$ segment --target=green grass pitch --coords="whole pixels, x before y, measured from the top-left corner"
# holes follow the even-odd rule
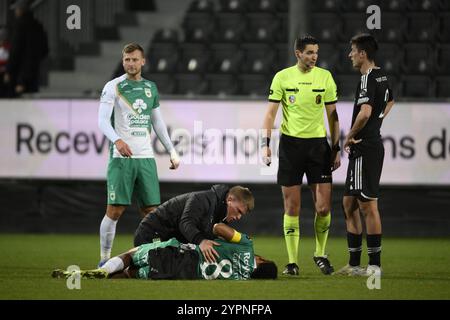
[[[299,263],[302,274],[298,277],[279,276],[278,280],[224,281],[141,281],[132,279],[100,280],[81,280],[81,290],[68,290],[65,280],[50,278],[51,271],[55,268],[65,268],[70,265],[79,265],[82,269],[95,267],[98,261],[99,247],[97,235],[8,235],[2,234],[0,238],[0,299],[175,299],[272,299],[276,300],[303,299],[450,299],[450,239],[407,239],[383,238],[382,260],[384,273],[381,279],[381,289],[369,290],[366,285],[366,278],[354,278],[338,276],[323,276],[313,262],[314,238],[301,239]],[[260,254],[275,261],[281,273],[286,262],[286,253],[283,237],[254,237],[256,253]],[[330,259],[336,270],[347,262],[346,241],[342,238],[330,238],[328,244]],[[130,248],[132,243],[132,235],[117,235],[112,254],[118,254]],[[367,263],[366,254],[363,250],[363,263]]]

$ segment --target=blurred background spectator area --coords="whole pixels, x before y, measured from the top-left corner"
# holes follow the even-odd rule
[[[271,79],[276,72],[295,63],[293,52],[293,41],[297,35],[311,34],[320,40],[319,66],[329,69],[337,82],[340,99],[352,100],[358,75],[352,68],[348,58],[350,38],[358,32],[371,32],[379,39],[380,49],[376,61],[390,76],[396,99],[448,100],[450,94],[450,2],[446,0],[311,0],[155,0],[151,1],[99,0],[37,0],[30,2],[33,14],[42,24],[48,37],[49,56],[42,64],[41,86],[40,95],[44,97],[97,97],[105,82],[123,72],[120,62],[122,45],[134,41],[140,43],[146,50],[147,62],[143,76],[156,82],[161,93],[165,95],[196,97],[233,97],[266,98]],[[365,12],[369,5],[378,5],[381,9],[381,30],[368,30],[366,24],[369,15]],[[66,26],[66,20],[71,15],[66,12],[68,5],[77,5],[81,11],[81,28],[69,30]],[[0,25],[11,31],[12,12],[9,8],[14,1],[0,0]],[[306,22],[299,26],[298,21]]]

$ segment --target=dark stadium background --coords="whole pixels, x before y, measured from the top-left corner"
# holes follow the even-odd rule
[[[49,56],[42,64],[40,92],[26,95],[16,101],[36,101],[42,99],[97,99],[104,83],[120,72],[120,51],[124,43],[134,40],[143,44],[150,62],[143,75],[158,84],[162,100],[238,100],[260,101],[262,113],[270,81],[276,71],[293,63],[292,42],[297,34],[312,34],[320,40],[319,65],[330,69],[338,84],[340,101],[351,101],[358,75],[352,71],[346,57],[350,37],[358,31],[366,31],[367,6],[380,5],[382,13],[382,29],[373,31],[384,49],[377,62],[390,73],[397,102],[430,104],[450,101],[450,1],[407,0],[359,1],[320,0],[312,1],[278,0],[147,1],[103,0],[32,0],[34,16],[43,24],[48,36]],[[83,180],[73,176],[70,180],[15,177],[13,172],[7,177],[0,177],[0,233],[96,233],[105,209],[105,181]],[[380,206],[386,236],[448,236],[450,229],[450,181],[440,185],[408,183],[382,186]],[[275,183],[253,184],[237,181],[250,187],[255,193],[257,212],[239,222],[239,227],[251,234],[282,235],[282,200],[279,188]],[[162,201],[180,193],[210,188],[211,182],[175,182],[161,181]],[[341,203],[343,186],[334,185],[332,235],[340,236],[345,234]],[[310,191],[303,187],[302,234],[312,235],[313,212]],[[118,226],[118,234],[133,232],[139,221],[137,210],[133,205],[122,217]],[[81,10],[81,29],[69,30],[66,26],[68,5],[77,5]],[[9,26],[12,18],[11,0],[0,0],[0,25]],[[197,60],[195,66],[188,64],[193,59]],[[428,104],[426,112],[433,112]],[[448,154],[445,162],[450,166]]]

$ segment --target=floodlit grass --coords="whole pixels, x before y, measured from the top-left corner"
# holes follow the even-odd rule
[[[314,238],[301,239],[299,263],[302,274],[298,277],[286,277],[281,274],[287,258],[284,241],[282,237],[254,237],[255,252],[277,262],[280,276],[277,280],[225,281],[148,281],[128,279],[81,280],[81,290],[68,290],[65,280],[50,278],[51,271],[56,268],[66,268],[70,265],[77,265],[84,269],[95,268],[99,257],[99,240],[97,235],[0,235],[0,299],[181,299],[272,299],[276,300],[303,299],[450,299],[450,239],[402,239],[384,238],[382,255],[383,273],[380,290],[369,290],[366,285],[366,278],[354,278],[338,276],[323,276],[313,262]],[[347,262],[346,240],[342,238],[330,238],[328,244],[328,252],[332,263],[337,270]],[[127,250],[132,246],[132,235],[117,235],[112,253],[117,254]],[[363,263],[367,263],[366,251],[363,251]]]

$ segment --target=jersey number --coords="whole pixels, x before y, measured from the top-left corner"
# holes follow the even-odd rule
[[[216,279],[220,276],[219,275],[226,279],[227,278],[229,278],[232,274],[232,265],[230,261],[226,259],[222,259],[219,263],[211,263],[203,262],[200,266],[202,274],[204,278],[209,280]],[[206,269],[210,266],[215,266],[214,270],[212,273],[208,274]],[[223,270],[227,265],[228,267],[228,271],[223,271]]]

